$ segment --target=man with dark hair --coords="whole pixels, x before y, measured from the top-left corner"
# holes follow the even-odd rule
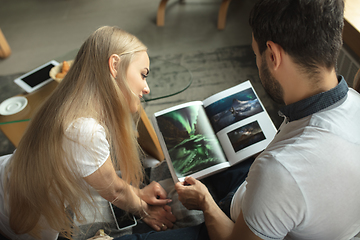
[[[360,158],[360,94],[348,87],[343,77],[336,74],[336,62],[342,43],[342,35],[344,4],[343,0],[260,0],[254,7],[250,15],[250,22],[253,32],[252,46],[255,53],[261,81],[266,91],[276,102],[286,104],[280,111],[285,118],[274,139],[252,164],[246,180],[239,184],[245,171],[241,165],[232,167],[228,171],[215,176],[222,176],[217,185],[227,188],[235,188],[219,204],[215,202],[205,185],[199,181],[192,178],[186,178],[184,183],[175,184],[180,200],[188,209],[198,209],[203,211],[208,235],[213,240],[228,239],[281,239],[304,240],[352,239],[360,230]],[[187,234],[194,233],[194,228],[175,230],[176,234],[164,233],[158,235],[153,239],[180,239]],[[201,229],[185,239],[207,239],[202,227],[197,229]],[[228,178],[233,185],[238,177],[237,185],[232,186],[224,182]]]
[[[285,104],[281,111],[285,119],[272,143],[256,159],[252,165],[245,181],[237,190],[232,199],[230,214],[234,224],[227,218],[215,204],[207,190],[200,182],[193,179],[186,179],[188,187],[180,183],[176,185],[180,199],[187,208],[204,210],[205,222],[211,239],[352,239],[360,230],[360,191],[355,183],[360,182],[360,102],[360,95],[348,87],[343,77],[336,75],[335,66],[342,43],[342,37],[344,2],[340,0],[260,0],[254,7],[250,15],[250,25],[253,31],[253,49],[255,53],[261,81],[266,91],[276,102]]]
[[[249,20],[254,36],[259,48],[259,53],[262,54],[267,48],[267,42],[272,41],[280,45],[286,53],[292,57],[294,62],[303,67],[313,79],[311,74],[316,74],[319,67],[325,67],[329,69],[335,67],[336,61],[342,45],[342,31],[344,24],[343,14],[344,8],[344,2],[339,0],[307,1],[280,1],[269,0],[267,1],[260,1],[251,11]]]

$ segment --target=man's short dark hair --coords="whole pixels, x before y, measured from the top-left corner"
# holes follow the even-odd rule
[[[336,61],[342,45],[342,31],[344,24],[343,16],[344,14],[344,0],[260,0],[255,5],[250,14],[249,22],[253,32],[254,38],[258,44],[261,55],[266,49],[266,42],[270,40],[280,45],[293,59],[298,64],[308,71],[316,73],[319,66],[325,67],[329,69],[336,66]]]

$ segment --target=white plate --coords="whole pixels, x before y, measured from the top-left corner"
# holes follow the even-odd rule
[[[8,99],[4,101],[0,104],[0,114],[3,115],[11,115],[19,112],[23,110],[26,106],[28,102],[28,101],[25,97],[21,97],[19,96],[17,97],[13,97]]]

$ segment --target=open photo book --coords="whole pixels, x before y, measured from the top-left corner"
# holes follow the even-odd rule
[[[251,156],[264,150],[274,137],[277,131],[274,125],[251,84],[249,80],[236,86],[211,96],[203,101],[199,101],[189,102],[160,111],[155,113],[153,117],[153,124],[158,137],[166,160],[174,182],[183,181],[185,177],[190,176],[200,179],[225,169],[246,159]]]

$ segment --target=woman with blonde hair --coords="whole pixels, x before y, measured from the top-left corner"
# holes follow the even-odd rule
[[[136,215],[155,230],[160,231],[172,227],[175,220],[170,207],[166,204],[170,202],[165,191],[159,184],[154,182],[139,190],[139,186],[143,179],[143,173],[136,136],[136,123],[141,97],[150,91],[146,81],[149,70],[149,60],[146,47],[134,36],[118,28],[105,26],[95,31],[82,45],[67,75],[32,119],[27,130],[13,155],[8,155],[0,158],[1,183],[0,188],[0,234],[12,239],[56,239],[59,232],[67,233],[66,237],[71,238],[73,223],[67,208],[71,210],[79,220],[83,217],[79,207],[82,200],[95,207],[89,191],[93,188],[104,198],[118,207]],[[121,170],[121,179],[115,172]]]

